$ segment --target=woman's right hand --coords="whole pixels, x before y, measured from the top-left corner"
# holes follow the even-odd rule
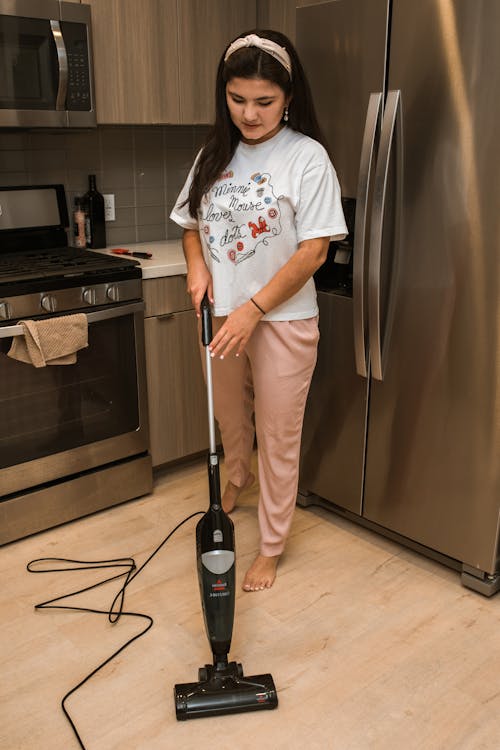
[[[200,260],[189,264],[187,275],[187,291],[191,298],[197,317],[200,317],[200,305],[206,291],[207,292],[210,303],[214,303],[213,294],[213,284],[212,277],[208,269],[204,260]]]

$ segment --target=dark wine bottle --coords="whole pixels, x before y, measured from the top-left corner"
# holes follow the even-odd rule
[[[88,229],[87,246],[94,249],[106,247],[105,213],[104,210],[104,197],[96,188],[96,175],[89,175],[89,189],[84,198],[84,206],[88,220]]]

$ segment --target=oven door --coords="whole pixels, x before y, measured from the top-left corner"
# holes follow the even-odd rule
[[[20,325],[0,327],[0,497],[146,452],[148,448],[147,396],[145,371],[143,302],[137,302],[88,312],[88,348],[79,351],[75,365],[57,365],[40,368],[11,359],[6,353],[10,345],[9,338],[23,333]]]

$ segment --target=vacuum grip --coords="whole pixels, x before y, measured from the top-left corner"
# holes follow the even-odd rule
[[[205,292],[204,296],[201,302],[200,309],[201,307],[202,325],[202,343],[205,347],[208,346],[212,339],[212,323],[210,305],[207,292]]]

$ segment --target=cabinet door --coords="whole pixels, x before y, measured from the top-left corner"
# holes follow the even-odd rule
[[[136,124],[179,123],[179,103],[177,37],[177,0],[87,0],[92,8],[92,20],[97,120],[99,124]]]
[[[176,275],[178,276],[160,277],[143,280],[143,291],[145,306],[145,317],[163,316],[168,313],[180,312],[192,309],[192,301],[186,290],[186,275]]]
[[[217,65],[224,49],[234,37],[255,27],[256,23],[256,3],[245,0],[183,0],[179,5],[179,49],[180,71],[180,115],[182,123],[212,123],[215,117],[214,102],[214,94]]]
[[[151,450],[153,467],[207,449],[209,444],[206,390],[202,372],[196,317],[193,310],[145,319],[146,352]]]
[[[283,32],[293,43],[295,39],[296,25],[296,7],[299,3],[294,0],[257,0],[257,25],[259,29],[271,29]]]

